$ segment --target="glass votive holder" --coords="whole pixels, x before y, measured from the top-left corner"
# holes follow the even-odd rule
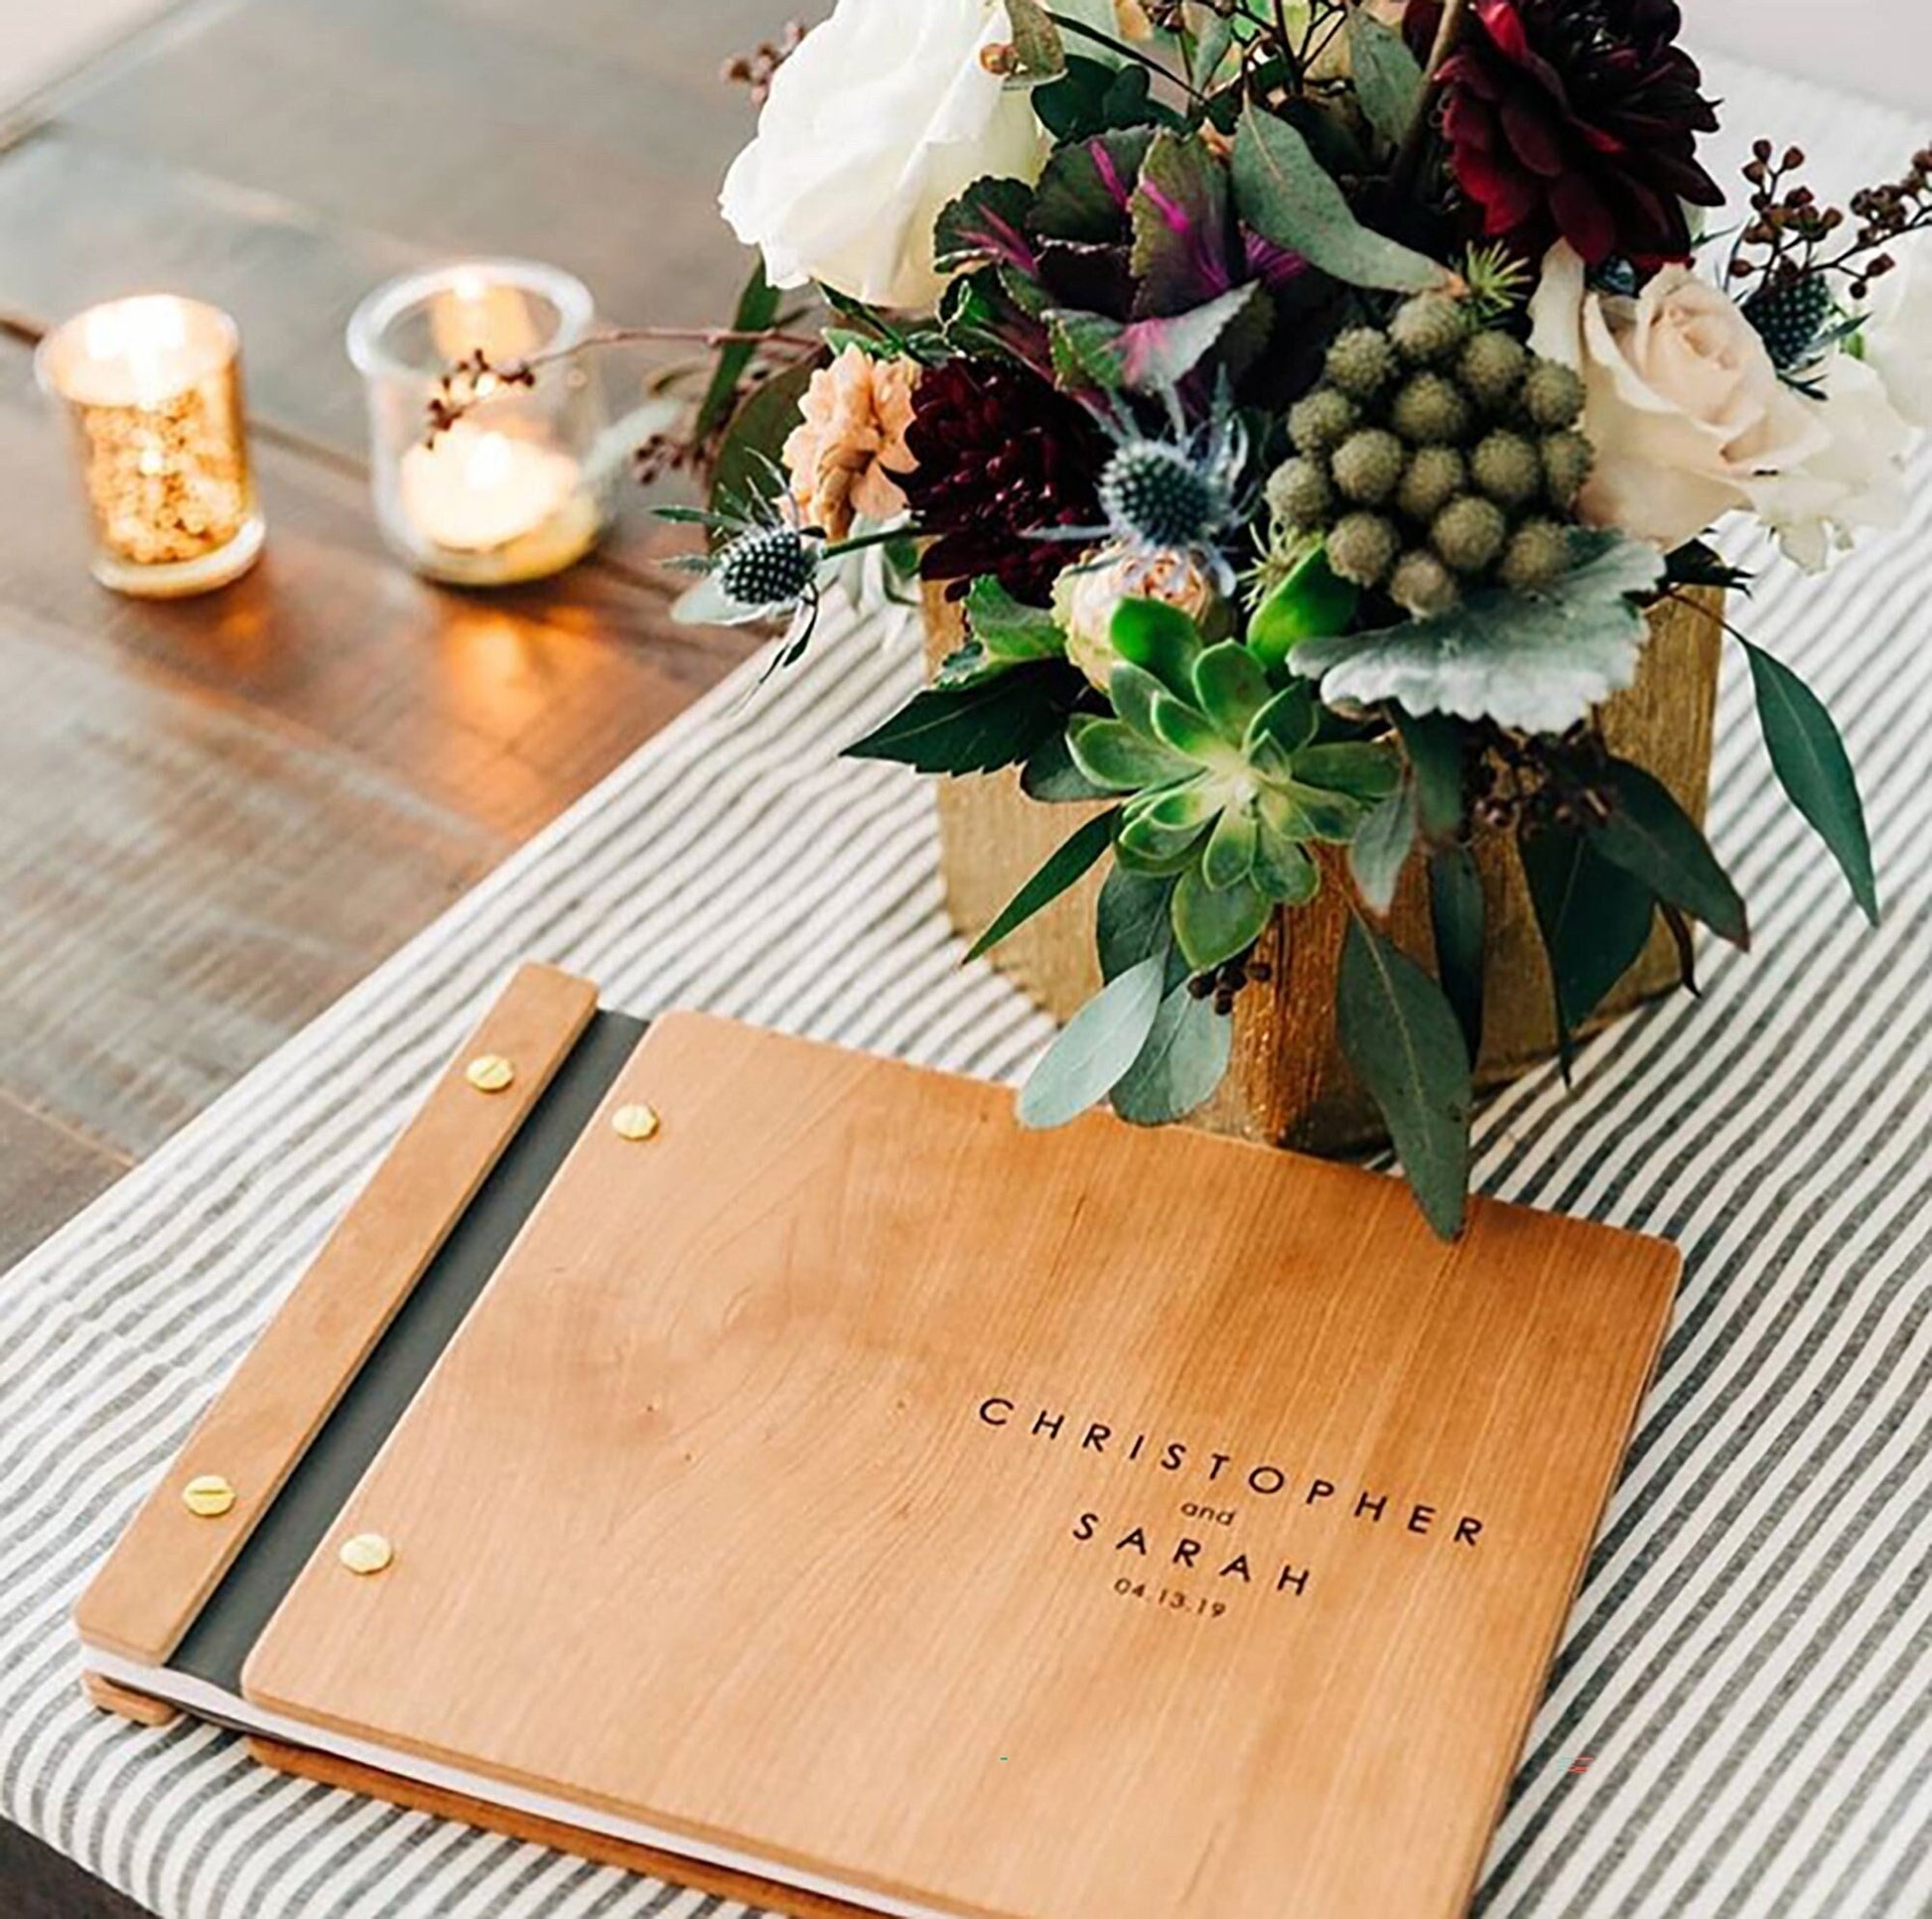
[[[599,384],[569,356],[592,325],[593,299],[583,283],[558,269],[519,260],[485,259],[419,272],[382,285],[364,299],[348,323],[347,349],[364,382],[370,422],[372,490],[379,527],[387,543],[423,576],[464,587],[498,586],[543,578],[567,568],[593,548],[608,524],[614,488],[601,444],[608,423]],[[461,418],[431,437],[430,407],[447,373],[460,364]],[[517,372],[513,379],[498,378],[492,367]]]
[[[202,303],[167,295],[140,295],[98,305],[72,318],[43,340],[34,358],[38,381],[65,408],[75,433],[84,500],[93,531],[92,573],[103,585],[125,594],[156,598],[182,597],[218,588],[248,570],[261,550],[264,534],[245,444],[238,330],[228,315]]]

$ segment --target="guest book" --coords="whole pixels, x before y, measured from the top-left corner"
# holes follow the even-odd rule
[[[1457,1245],[1433,1239],[1399,1183],[1190,1131],[1140,1133],[1099,1115],[1050,1135],[1022,1131],[1008,1090],[689,1014],[643,1023],[600,1009],[590,984],[532,966],[509,982],[99,1572],[76,1615],[90,1691],[134,1717],[185,1710],[246,1732],[266,1763],[630,1864],[789,1913],[991,1919],[1446,1919],[1464,1910],[1661,1338],[1679,1261],[1639,1236],[1481,1202]]]

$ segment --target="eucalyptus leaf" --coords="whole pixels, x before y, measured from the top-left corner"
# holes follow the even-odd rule
[[[1385,291],[1412,293],[1445,287],[1450,278],[1442,264],[1359,223],[1336,180],[1319,164],[1302,133],[1287,120],[1252,103],[1243,114],[1235,140],[1232,171],[1241,216],[1268,240],[1300,254],[1322,272],[1351,286]]]
[[[1173,923],[1179,948],[1194,972],[1208,972],[1247,951],[1264,932],[1275,904],[1251,880],[1243,880],[1224,890],[1211,889],[1197,864],[1182,872],[1173,898]]]
[[[1449,845],[1433,853],[1428,864],[1432,923],[1440,982],[1460,1026],[1471,1062],[1480,1059],[1484,1029],[1486,906],[1481,877],[1475,858],[1466,846]]]
[[[1398,711],[1396,718],[1416,789],[1418,823],[1425,837],[1439,842],[1460,833],[1466,810],[1462,730],[1456,722],[1444,715],[1414,716]]]
[[[1040,1060],[1019,1096],[1018,1111],[1021,1124],[1036,1130],[1064,1125],[1104,1100],[1135,1063],[1150,1036],[1164,999],[1165,971],[1162,960],[1150,957],[1119,975],[1074,1016]]]
[[[1405,1173],[1430,1224],[1446,1240],[1459,1235],[1466,1212],[1470,1167],[1470,1128],[1473,1099],[1472,1076],[1465,1042],[1451,1008],[1437,983],[1374,926],[1354,916],[1344,943],[1337,990],[1337,1027],[1343,1051],[1387,1123]]]
[[[1360,634],[1308,639],[1290,657],[1295,670],[1321,678],[1322,698],[1330,705],[1394,702],[1411,715],[1447,714],[1470,721],[1486,719],[1530,733],[1564,733],[1603,699],[1633,683],[1646,631],[1644,614],[1629,596],[1650,592],[1661,578],[1662,558],[1655,548],[1614,533],[1572,533],[1573,568],[1551,588],[1536,595],[1497,588],[1474,594],[1450,612]]]
[[[1741,948],[1749,948],[1749,934],[1745,904],[1698,827],[1659,779],[1630,762],[1612,759],[1603,774],[1615,797],[1608,818],[1592,822],[1587,829],[1597,852],[1641,881],[1657,899],[1676,906]]]
[[[1640,879],[1606,859],[1587,836],[1569,827],[1551,826],[1521,836],[1518,849],[1552,975],[1560,1044],[1567,1070],[1572,1039],[1643,952],[1655,920],[1655,896]]]
[[[1210,999],[1197,999],[1183,983],[1168,992],[1142,1052],[1112,1091],[1111,1104],[1120,1118],[1138,1126],[1162,1126],[1182,1120],[1209,1099],[1225,1077],[1232,1051],[1232,1019],[1217,1014]]]
[[[720,351],[717,362],[693,423],[693,437],[702,443],[724,426],[731,413],[741,383],[758,349],[755,341],[740,339],[727,343]],[[757,334],[771,327],[777,318],[783,296],[767,280],[761,254],[756,260],[734,316],[731,332],[742,335]]]
[[[1175,883],[1172,879],[1151,877],[1116,867],[1103,885],[1097,909],[1097,947],[1103,978],[1111,981],[1141,962],[1152,959],[1164,962],[1174,946],[1170,909]]]
[[[1056,79],[1066,71],[1067,56],[1060,31],[1042,0],[1007,0],[1007,16],[1019,71],[1017,77],[1030,83]]]
[[[969,961],[980,958],[1079,882],[1112,847],[1119,809],[1113,809],[1087,822],[1068,838],[1025,885],[976,941],[965,957]]]
[[[1751,641],[1744,640],[1761,728],[1776,775],[1793,804],[1817,832],[1839,864],[1863,912],[1876,926],[1880,914],[1872,853],[1856,775],[1839,731],[1824,704],[1796,673]]]
[[[1349,848],[1350,871],[1362,898],[1378,916],[1386,918],[1392,908],[1401,874],[1417,842],[1417,827],[1414,792],[1406,785],[1383,800],[1362,821]]]
[[[1366,119],[1387,146],[1400,147],[1420,107],[1424,78],[1421,65],[1410,51],[1402,34],[1386,25],[1361,5],[1349,11],[1347,26],[1351,69],[1357,98]]]

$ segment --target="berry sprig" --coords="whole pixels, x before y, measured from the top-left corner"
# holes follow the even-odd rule
[[[1859,191],[1846,208],[1820,204],[1813,190],[1795,178],[1807,162],[1803,149],[1793,146],[1777,157],[1771,141],[1759,139],[1744,171],[1752,216],[1739,234],[1727,267],[1727,278],[1740,285],[1755,280],[1750,299],[1768,301],[1806,283],[1838,275],[1854,301],[1863,301],[1874,280],[1895,269],[1896,261],[1887,248],[1906,234],[1932,224],[1932,147],[1918,151],[1902,179]]]

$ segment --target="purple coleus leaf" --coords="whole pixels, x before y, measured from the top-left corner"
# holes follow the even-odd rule
[[[1191,312],[1233,289],[1235,282],[1229,231],[1229,184],[1226,170],[1198,138],[1162,131],[1149,149],[1132,202],[1133,244],[1132,265],[1138,286],[1134,313],[1139,318],[1171,317]]]
[[[957,273],[993,265],[1033,278],[1037,273],[1037,256],[1027,226],[1034,205],[1034,190],[1021,180],[988,178],[977,181],[941,211],[935,227],[935,259],[940,272]]]
[[[1035,191],[1030,230],[1041,239],[1086,244],[1126,244],[1131,237],[1130,207],[1154,134],[1148,128],[1137,128],[1105,134],[1057,151],[1050,158]]]
[[[1273,317],[1267,293],[1258,283],[1232,290],[1189,312],[1123,323],[1098,314],[1058,311],[1047,316],[1052,343],[1054,370],[1060,384],[1072,391],[1098,389],[1163,394],[1178,387],[1217,347],[1244,359],[1265,344]]]
[[[1311,270],[1310,263],[1303,255],[1277,243],[1244,224],[1241,233],[1247,277],[1258,279],[1273,292],[1278,292],[1302,278]]]

